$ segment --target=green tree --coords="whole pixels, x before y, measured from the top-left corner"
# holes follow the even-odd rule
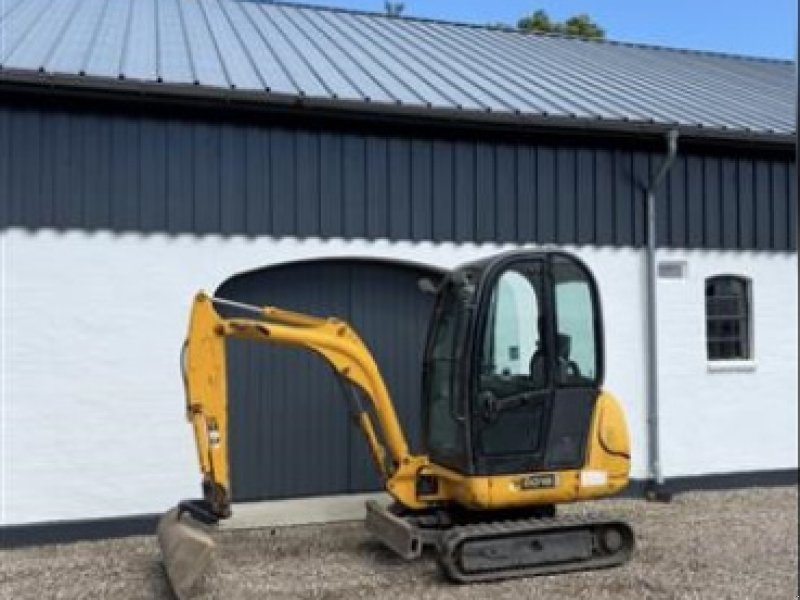
[[[555,24],[551,21],[545,10],[540,9],[527,16],[522,17],[518,22],[517,27],[520,29],[528,31],[535,31],[549,33],[553,33]]]
[[[589,39],[605,39],[605,30],[593,21],[588,14],[582,13],[571,17],[564,22],[552,21],[545,11],[540,9],[520,19],[517,24],[517,28],[528,31],[563,34]]]
[[[400,17],[405,9],[405,4],[401,2],[394,2],[384,1],[384,10],[387,15],[393,17]]]
[[[605,30],[591,20],[588,14],[582,13],[566,19],[563,25],[563,33],[588,39],[605,39]]]

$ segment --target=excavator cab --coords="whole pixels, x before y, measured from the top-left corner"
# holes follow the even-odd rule
[[[583,462],[593,409],[602,384],[603,370],[602,322],[597,287],[590,271],[575,256],[556,252],[514,252],[465,265],[450,273],[441,287],[425,353],[423,380],[425,451],[432,462],[467,476],[487,476],[580,468]]]

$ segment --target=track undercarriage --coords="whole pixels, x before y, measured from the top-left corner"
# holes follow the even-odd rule
[[[386,508],[373,500],[367,503],[366,527],[398,555],[409,560],[420,557],[425,547],[431,547],[444,574],[451,580],[461,583],[481,582],[521,577],[605,568],[623,564],[630,558],[634,547],[634,533],[626,523],[601,517],[555,517],[554,506],[538,507],[524,511],[501,511],[485,514],[457,510],[407,511],[395,505]]]

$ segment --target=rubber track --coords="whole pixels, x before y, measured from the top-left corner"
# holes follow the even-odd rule
[[[492,581],[512,578],[580,571],[618,566],[630,559],[635,545],[633,532],[629,525],[617,519],[609,519],[600,515],[587,515],[497,522],[453,527],[441,538],[437,559],[440,566],[447,577],[456,582],[467,583]],[[494,538],[499,540],[507,537],[530,533],[548,533],[560,530],[571,530],[587,528],[592,530],[607,526],[613,526],[627,532],[623,537],[623,546],[613,554],[596,554],[591,558],[571,562],[553,563],[505,569],[501,567],[495,570],[476,573],[466,573],[460,568],[459,552],[464,543]]]

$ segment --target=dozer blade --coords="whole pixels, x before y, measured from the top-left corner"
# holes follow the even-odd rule
[[[166,573],[173,590],[179,600],[187,600],[206,571],[212,559],[215,545],[210,533],[210,528],[196,520],[187,512],[176,506],[165,514],[160,520],[157,527],[157,537],[161,550]]]

